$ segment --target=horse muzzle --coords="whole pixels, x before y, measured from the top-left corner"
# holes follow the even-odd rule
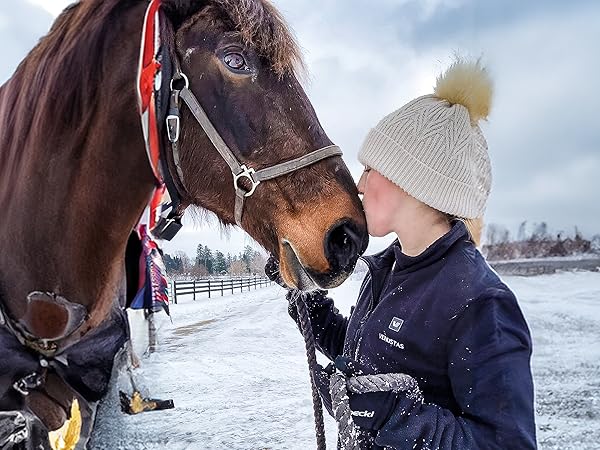
[[[359,256],[364,252],[368,244],[368,235],[365,227],[361,227],[354,221],[347,219],[343,219],[329,228],[324,237],[323,244],[323,251],[329,267],[324,270],[318,270],[302,262],[302,257],[291,242],[284,239],[281,246],[282,274],[284,280],[287,284],[304,291],[309,291],[317,289],[328,289],[337,287],[352,273]]]

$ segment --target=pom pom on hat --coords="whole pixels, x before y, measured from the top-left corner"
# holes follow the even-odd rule
[[[446,100],[452,104],[459,104],[465,106],[469,112],[472,123],[476,123],[482,119],[486,119],[490,111],[493,92],[493,83],[487,71],[481,64],[480,60],[469,62],[458,58],[442,75],[438,76],[436,85],[434,91],[434,95],[440,99]]]

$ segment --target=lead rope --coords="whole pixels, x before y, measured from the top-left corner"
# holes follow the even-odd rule
[[[300,293],[296,298],[292,299],[297,308],[301,332],[304,339],[310,375],[314,417],[315,421],[315,428],[317,444],[317,450],[326,450],[326,444],[324,424],[323,411],[321,399],[314,379],[317,367],[316,353],[315,348],[315,341],[305,300]]]

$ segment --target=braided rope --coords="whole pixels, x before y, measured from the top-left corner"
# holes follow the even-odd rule
[[[333,373],[330,379],[330,391],[334,416],[338,426],[338,447],[347,450],[359,450],[360,448],[358,441],[359,430],[352,418],[347,389],[347,377],[340,373]]]
[[[392,373],[372,375],[364,375],[348,377],[340,373],[334,373],[330,380],[330,391],[334,416],[338,426],[338,443],[342,449],[353,450],[360,450],[359,438],[360,432],[353,419],[348,395],[348,391],[358,394],[391,391],[396,393],[407,392],[408,397],[422,402],[422,394],[415,379],[409,375],[401,373]]]
[[[387,374],[367,375],[355,376],[347,379],[347,387],[351,392],[359,394],[373,392],[392,391],[396,393],[418,389],[417,381],[409,375],[401,373],[385,373]]]
[[[314,377],[316,372],[317,362],[315,348],[315,341],[311,326],[309,313],[304,298],[300,295],[290,300],[295,303],[297,308],[301,331],[305,341],[306,353],[309,367],[311,383],[311,388],[313,404],[313,410],[315,421],[315,426],[317,445],[317,450],[326,450],[326,444],[324,424],[322,403]]]

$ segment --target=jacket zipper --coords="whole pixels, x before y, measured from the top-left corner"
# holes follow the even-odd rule
[[[362,339],[359,339],[359,335],[360,335],[373,309],[374,299],[373,276],[373,271],[371,266],[367,259],[361,258],[366,264],[369,271],[370,279],[370,286],[371,292],[369,305],[365,313],[361,319],[358,326],[354,336],[354,342],[356,342],[356,347],[354,353],[354,359],[358,361],[358,355]]]

